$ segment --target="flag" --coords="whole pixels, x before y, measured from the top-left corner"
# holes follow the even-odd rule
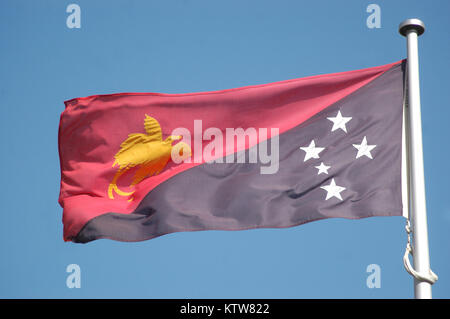
[[[83,243],[102,238],[124,241],[140,241],[175,232],[209,230],[235,230],[290,227],[325,218],[342,218],[355,219],[373,216],[402,216],[401,175],[404,60],[391,64],[353,71],[322,75],[219,91],[183,94],[129,93],[98,95],[68,100],[61,115],[58,140],[61,169],[61,182],[59,202],[63,209],[64,240]]]

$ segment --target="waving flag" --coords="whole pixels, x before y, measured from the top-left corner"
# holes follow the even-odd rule
[[[64,240],[83,243],[102,238],[124,241],[141,241],[174,232],[208,230],[233,230],[290,227],[317,220],[335,217],[354,219],[372,216],[402,216],[401,175],[402,141],[403,61],[362,70],[310,77],[254,86],[211,92],[183,94],[129,93],[93,96],[65,101],[66,107],[60,118],[59,147],[61,167],[61,186],[59,202],[63,208]]]

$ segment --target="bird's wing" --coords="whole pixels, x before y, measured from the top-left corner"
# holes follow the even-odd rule
[[[114,167],[117,163],[121,169],[126,166],[130,164],[128,156],[126,151],[133,147],[133,146],[144,143],[148,140],[148,136],[144,134],[136,133],[132,134],[129,134],[127,139],[123,142],[122,142],[120,146],[120,150],[114,155],[115,161],[113,165]]]
[[[140,144],[145,142],[149,139],[148,138],[145,134],[136,133],[132,133],[134,134],[129,134],[127,139],[123,142],[122,142],[120,146],[120,150],[117,152],[116,156],[124,152],[133,146],[137,144]]]
[[[162,141],[162,133],[161,128],[157,120],[151,117],[146,114],[144,122],[145,130],[150,138],[149,137],[149,141]]]
[[[131,185],[133,185],[133,186],[137,184],[145,178],[149,176],[157,175],[165,166],[169,160],[170,156],[164,156],[164,157],[155,162],[152,162],[144,164],[137,170],[135,174]]]

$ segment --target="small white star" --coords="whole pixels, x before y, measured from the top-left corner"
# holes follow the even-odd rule
[[[343,117],[340,111],[339,110],[336,116],[337,117],[328,117],[327,119],[333,122],[332,132],[340,128],[341,129],[345,132],[347,133],[346,124],[347,123],[353,118],[351,117]]]
[[[325,165],[322,161],[321,164],[318,166],[316,166],[314,167],[318,169],[318,175],[322,174],[323,173],[328,174],[328,168],[329,170],[331,166],[329,166]]]
[[[362,144],[353,144],[353,145],[358,151],[356,157],[357,158],[358,158],[365,155],[371,159],[373,159],[373,158],[370,152],[377,146],[375,145],[369,145],[368,146],[366,137],[365,135],[361,143]]]
[[[300,149],[306,152],[304,160],[304,162],[311,158],[319,158],[319,153],[324,150],[324,148],[318,147],[315,146],[315,143],[313,139],[308,147],[300,147]]]
[[[326,200],[330,199],[331,197],[335,197],[342,201],[343,200],[340,193],[347,188],[339,186],[338,187],[335,183],[334,179],[333,177],[330,184],[326,186],[322,186],[321,188],[327,191]]]

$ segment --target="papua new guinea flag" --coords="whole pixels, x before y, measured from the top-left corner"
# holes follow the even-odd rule
[[[59,149],[61,168],[61,185],[59,202],[63,208],[64,240],[83,243],[102,238],[124,241],[142,241],[173,232],[208,230],[234,230],[290,227],[317,220],[334,217],[354,219],[372,216],[402,216],[401,177],[403,84],[404,60],[391,64],[360,70],[302,78],[267,84],[210,92],[182,94],[131,93],[100,95],[68,100],[60,121],[59,134]]]

